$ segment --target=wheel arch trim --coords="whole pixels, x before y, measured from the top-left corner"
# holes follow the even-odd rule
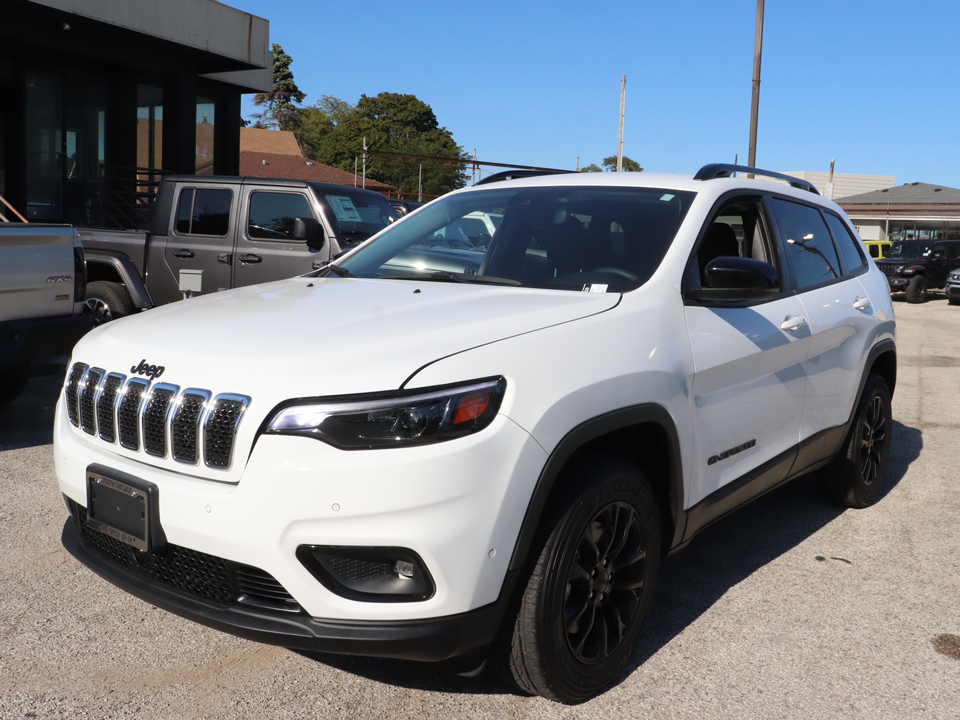
[[[135,307],[140,308],[152,308],[154,304],[132,260],[125,256],[101,250],[85,250],[86,265],[105,265],[111,267],[117,274],[132,300]]]
[[[574,428],[564,436],[551,453],[541,472],[527,507],[509,566],[510,571],[522,568],[529,559],[529,555],[542,518],[561,472],[576,452],[592,441],[617,431],[644,424],[653,424],[662,429],[667,439],[668,471],[665,479],[669,512],[673,523],[673,538],[664,538],[664,549],[672,547],[683,535],[685,521],[682,464],[679,437],[673,418],[665,407],[657,404],[643,404],[616,410],[586,421]]]

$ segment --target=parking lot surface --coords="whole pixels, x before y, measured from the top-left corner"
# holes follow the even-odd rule
[[[53,474],[52,421],[64,369],[31,380],[23,397],[0,410],[0,718],[435,718],[960,718],[960,325],[960,309],[934,293],[928,303],[913,306],[896,299],[900,369],[893,408],[895,424],[889,491],[872,509],[845,511],[821,501],[811,477],[776,490],[707,529],[689,546],[666,561],[655,606],[638,653],[621,682],[602,696],[574,708],[511,693],[489,670],[477,678],[459,678],[416,663],[300,653],[243,640],[186,621],[132,597],[80,566],[61,546],[60,535],[66,514]]]

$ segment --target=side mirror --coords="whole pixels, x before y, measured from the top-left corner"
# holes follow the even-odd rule
[[[308,247],[315,250],[321,249],[324,245],[325,241],[323,229],[315,218],[309,217],[299,217],[294,219],[293,234],[293,239],[300,240],[305,240]]]
[[[704,271],[703,285],[700,289],[690,294],[692,298],[702,300],[739,300],[762,299],[776,296],[780,291],[780,274],[773,265],[756,259],[730,256],[717,257],[708,263]]]

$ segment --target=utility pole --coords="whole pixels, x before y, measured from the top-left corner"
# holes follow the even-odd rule
[[[825,195],[827,199],[833,199],[834,189],[834,175],[835,159],[832,159],[830,165],[829,177],[828,182],[825,189]]]
[[[617,160],[617,172],[622,172],[623,160],[623,146],[624,124],[625,100],[625,91],[626,75],[622,75],[620,106],[619,127],[619,136]]]
[[[758,0],[757,7],[754,64],[750,134],[748,162],[749,167],[756,167],[756,152],[759,98],[761,71],[762,43],[764,8],[764,0]],[[754,177],[751,173],[747,177]]]

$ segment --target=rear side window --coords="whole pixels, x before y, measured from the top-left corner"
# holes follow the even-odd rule
[[[824,214],[842,258],[847,274],[854,274],[864,267],[866,263],[861,253],[857,239],[852,235],[847,227],[840,218],[830,213]]]
[[[313,218],[314,216],[306,197],[298,193],[258,192],[251,194],[248,228],[248,234],[250,238],[280,240],[292,240],[295,218]]]
[[[787,260],[794,272],[798,290],[805,290],[838,279],[841,273],[838,257],[829,232],[820,212],[812,207],[774,197],[771,201],[772,210],[784,241]]]
[[[180,194],[177,210],[175,230],[180,235],[200,235],[223,236],[228,234],[230,212],[233,194],[231,190],[224,188],[184,188]]]

